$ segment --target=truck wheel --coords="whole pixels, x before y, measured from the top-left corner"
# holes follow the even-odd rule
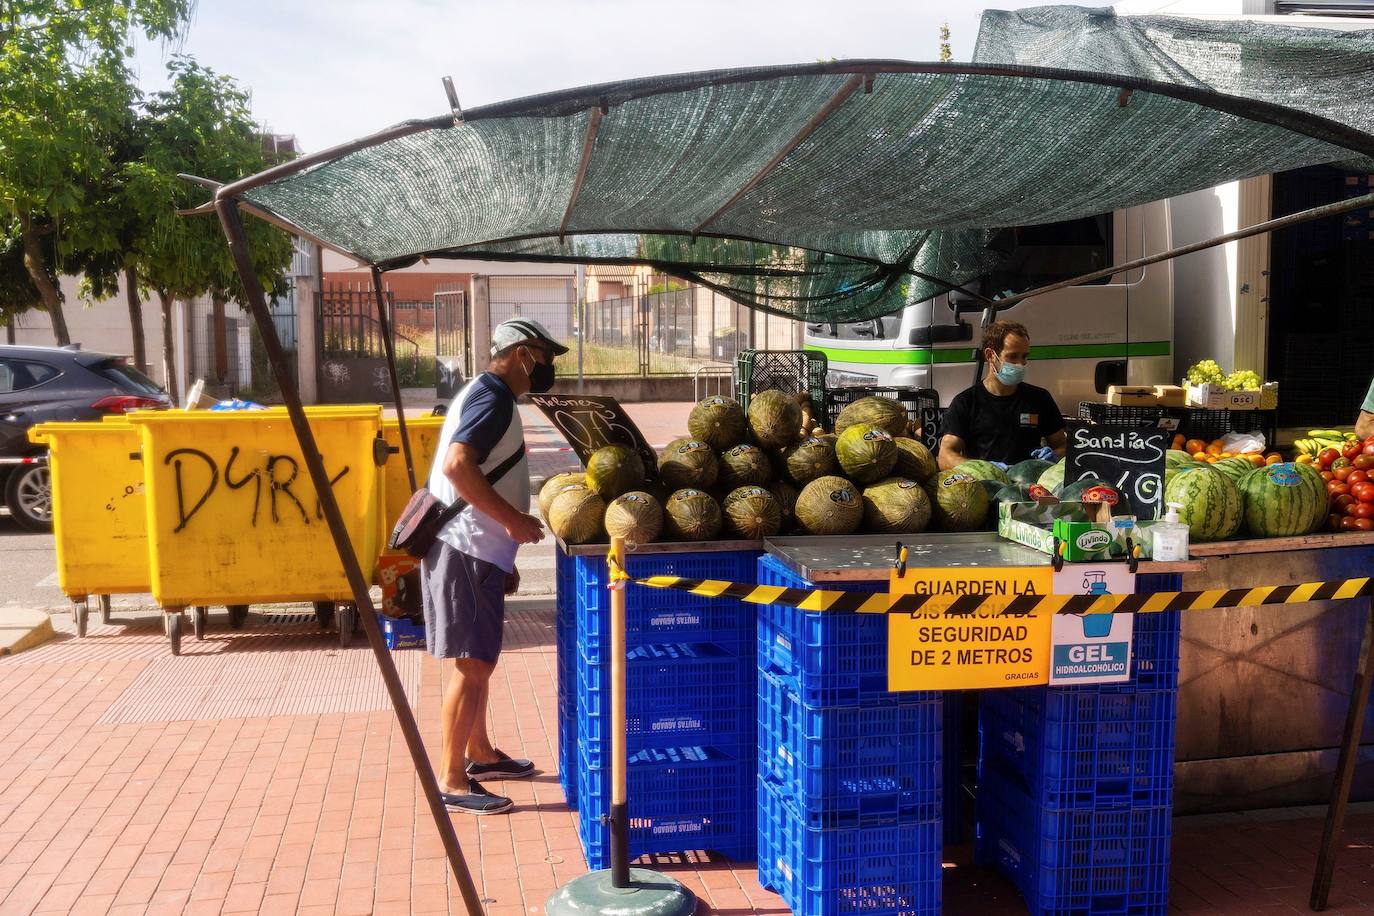
[[[32,531],[50,531],[52,526],[52,508],[51,479],[47,464],[21,465],[9,475],[6,486],[5,501],[15,522],[22,528]]]

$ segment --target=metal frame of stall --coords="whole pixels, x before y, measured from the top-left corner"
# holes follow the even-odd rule
[[[482,913],[482,907],[397,672],[379,628],[367,578],[354,557],[343,520],[268,307],[265,292],[252,266],[240,210],[355,259],[353,254],[241,198],[245,192],[275,180],[392,140],[432,129],[461,127],[465,118],[451,83],[444,79],[452,115],[399,124],[360,139],[277,165],[260,173],[224,184],[196,176],[181,177],[213,190],[213,200],[184,214],[217,213],[296,436],[372,648],[468,913]],[[1006,65],[851,61],[786,68],[798,74],[849,74],[848,93],[870,86],[875,73],[947,74],[1059,80],[1093,84],[1118,89],[1122,106],[1135,90],[1163,95],[1245,118],[1284,126],[1309,135],[1339,136],[1346,147],[1374,155],[1374,139],[1361,131],[1306,112],[1197,87],[1187,87],[1106,73]],[[1324,908],[1334,869],[1335,854],[1356,761],[1359,732],[1374,677],[1374,614],[1372,610],[1364,637],[1338,773],[1312,895],[1313,909]],[[1008,299],[987,301],[989,316],[1001,306],[1049,291],[1299,223],[1373,205],[1374,194],[1292,215],[1164,253],[1030,291]],[[369,263],[378,304],[392,397],[397,410],[402,446],[412,488],[415,478],[395,363],[394,344],[382,299],[382,265]],[[838,103],[833,99],[720,209],[735,204],[813,132]],[[575,206],[595,143],[594,116],[566,213]],[[587,109],[600,112],[607,106],[606,99],[586,92]],[[570,260],[537,255],[520,255],[521,260]],[[951,290],[963,287],[921,274]],[[673,272],[671,264],[652,262],[654,266]],[[415,259],[432,252],[414,252]]]

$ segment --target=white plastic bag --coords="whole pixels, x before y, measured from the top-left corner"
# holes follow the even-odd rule
[[[1261,432],[1232,432],[1222,438],[1223,451],[1236,454],[1263,453],[1265,448],[1265,438]]]

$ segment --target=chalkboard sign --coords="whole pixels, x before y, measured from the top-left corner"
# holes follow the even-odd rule
[[[1172,440],[1172,434],[1169,430],[1152,427],[1127,428],[1069,422],[1065,479],[1066,484],[1090,477],[1102,480],[1116,489],[1129,500],[1134,514],[1138,519],[1147,520],[1162,517],[1164,462],[1164,455]]]
[[[548,394],[531,394],[530,401],[540,409],[573,449],[585,466],[590,455],[598,449],[613,444],[627,445],[639,451],[647,474],[651,480],[657,480],[657,456],[635,424],[615,398],[603,396]]]

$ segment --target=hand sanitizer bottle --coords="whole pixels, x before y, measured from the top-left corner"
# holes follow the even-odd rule
[[[1178,511],[1183,505],[1176,503],[1167,503],[1168,509],[1164,520],[1152,525],[1152,559],[1162,562],[1187,560],[1189,552],[1189,527],[1179,520]]]

